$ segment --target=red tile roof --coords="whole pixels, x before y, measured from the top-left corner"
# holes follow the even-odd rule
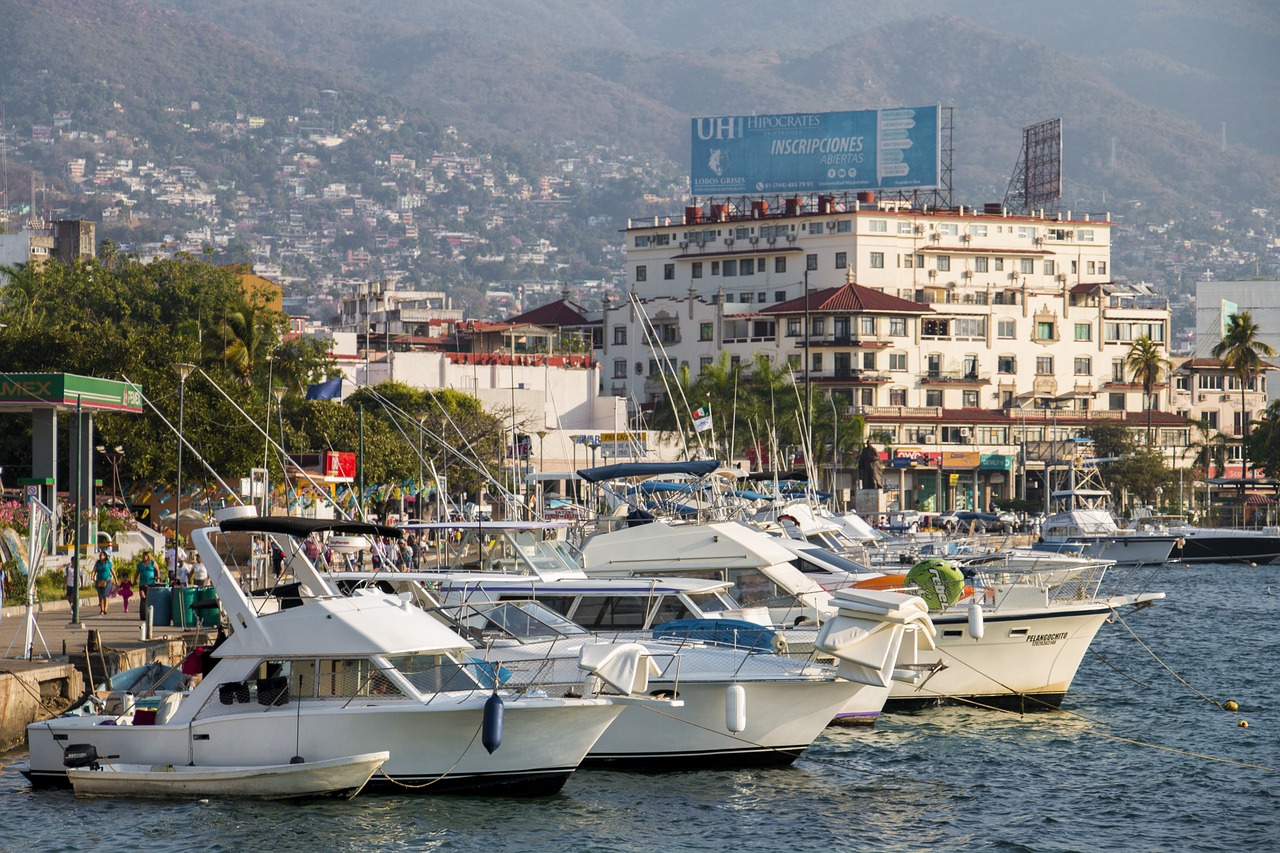
[[[933,313],[933,309],[925,305],[897,297],[850,282],[840,286],[811,292],[807,295],[809,312],[831,312],[838,311],[861,312],[897,312],[918,314]],[[759,313],[768,315],[797,313],[805,310],[806,295],[767,308]]]
[[[506,321],[512,324],[530,324],[551,327],[574,327],[591,325],[591,321],[586,318],[581,307],[563,298],[530,310],[511,318]]]

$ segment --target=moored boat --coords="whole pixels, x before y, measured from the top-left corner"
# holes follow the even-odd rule
[[[68,760],[67,775],[77,797],[154,797],[167,799],[197,797],[277,799],[311,797],[354,797],[391,756],[387,751],[273,765],[207,766],[163,764],[123,764],[101,759],[92,746],[74,745],[67,750]]]

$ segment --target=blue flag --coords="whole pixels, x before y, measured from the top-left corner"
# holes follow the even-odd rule
[[[342,392],[342,378],[338,377],[317,384],[309,385],[307,390],[306,397],[307,400],[323,400],[340,399]]]

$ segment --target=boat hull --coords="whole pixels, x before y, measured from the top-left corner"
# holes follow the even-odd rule
[[[319,761],[279,765],[228,767],[109,764],[96,769],[82,768],[68,769],[67,774],[77,797],[206,797],[279,799],[305,797],[333,797],[350,798],[356,795],[390,756],[384,751]]]
[[[1280,557],[1280,536],[1262,535],[1253,535],[1248,531],[1237,531],[1235,535],[1218,534],[1206,535],[1186,534],[1179,539],[1172,553],[1173,558],[1186,563],[1211,563],[1234,562],[1264,564],[1271,562]]]
[[[685,680],[678,684],[650,681],[651,691],[672,695],[684,704],[659,710],[642,705],[628,706],[590,751],[583,766],[646,771],[742,767],[784,766],[793,762],[851,700],[861,686],[844,680],[697,682]],[[741,732],[729,732],[726,723],[727,690],[732,683],[743,688],[746,726]]]
[[[102,725],[102,717],[60,717],[28,727],[31,761],[28,777],[36,788],[70,785],[63,763],[63,746],[74,743],[90,744],[121,763],[146,765],[189,764],[216,766],[287,764],[295,753],[316,761],[363,752],[387,751],[391,755],[370,787],[394,789],[404,794],[475,793],[490,795],[542,796],[558,792],[586,754],[623,709],[611,703],[520,698],[505,702],[503,744],[490,755],[481,744],[482,700],[471,699],[448,708],[440,695],[431,706],[407,701],[368,704],[352,711],[344,702],[304,702],[300,715],[295,704],[195,719],[190,725]]]
[[[937,629],[937,651],[918,651],[914,660],[900,661],[926,673],[919,684],[894,683],[885,711],[900,711],[935,704],[953,702],[1021,710],[1051,709],[1059,707],[1093,638],[1111,611],[1105,603],[985,615],[982,640],[970,637],[965,614],[945,613],[931,616]]]

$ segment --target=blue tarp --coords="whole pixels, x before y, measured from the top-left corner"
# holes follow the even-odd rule
[[[745,620],[691,618],[672,621],[654,626],[652,633],[655,638],[667,637],[688,639],[698,642],[771,652],[775,651],[776,632],[769,628]]]

